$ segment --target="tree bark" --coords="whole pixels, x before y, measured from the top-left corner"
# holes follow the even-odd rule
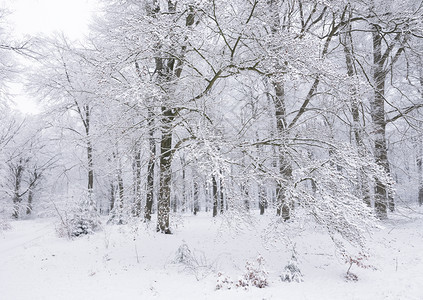
[[[167,105],[162,105],[161,109],[162,113],[162,133],[160,147],[160,183],[158,205],[158,210],[157,231],[167,234],[171,233],[169,226],[169,220],[171,193],[171,182],[172,172],[171,168],[172,162],[172,143],[173,121],[177,115],[176,110]],[[158,81],[166,91],[168,99],[169,100],[173,97],[172,86],[175,85],[175,80],[181,77],[183,64],[181,60],[177,59],[165,53],[157,53],[159,54],[155,59],[156,69]],[[194,22],[194,13],[192,8],[189,8],[185,24],[187,26],[192,26]],[[172,14],[176,12],[176,2],[169,0],[167,2],[167,13]],[[181,49],[180,57],[184,57],[186,50],[186,46],[182,46]],[[160,2],[154,1],[156,11],[160,12]],[[160,49],[159,45],[156,50]],[[174,48],[175,52],[178,50]]]
[[[172,152],[172,122],[175,117],[175,113],[173,110],[162,107],[163,118],[162,119],[162,136],[160,150],[161,148],[160,165],[160,187],[158,205],[158,216],[157,231],[167,234],[171,233],[169,226],[169,220],[171,193],[171,174]]]
[[[266,192],[264,187],[260,185],[259,188],[259,205],[260,215],[263,215],[265,213],[266,203],[267,202],[266,197]]]
[[[141,153],[139,149],[137,144],[134,146],[136,146],[135,152],[136,150],[135,159],[135,171],[134,169],[135,174],[135,178],[134,182],[135,186],[134,191],[135,195],[134,204],[134,216],[136,217],[140,217],[141,215],[142,206],[141,187]]]
[[[199,186],[198,182],[194,180],[193,185],[193,198],[194,203],[193,214],[196,215],[200,211],[199,198]]]
[[[22,163],[22,159],[20,159],[16,166],[12,166],[11,168],[14,176],[14,188],[12,202],[13,200],[13,212],[12,216],[17,219],[20,217],[20,205],[22,200],[21,196],[20,191],[24,169],[24,167]]]
[[[148,108],[148,112],[149,142],[149,156],[147,168],[147,192],[146,199],[145,212],[144,216],[145,220],[150,221],[151,219],[154,195],[154,178],[155,166],[156,148],[156,144],[154,138],[154,121],[152,108]]]
[[[384,70],[382,55],[382,37],[380,33],[380,29],[377,25],[373,25],[372,32],[373,50],[373,74],[374,94],[371,103],[371,115],[373,123],[374,141],[374,152],[376,163],[383,167],[386,173],[390,174],[389,162],[388,162],[386,138],[386,126],[384,102],[385,83],[386,77]],[[388,204],[393,211],[393,201],[388,201],[388,187],[379,178],[375,178],[375,211],[378,218],[383,219],[387,218],[387,212]]]
[[[218,190],[217,183],[216,179],[214,175],[212,175],[212,186],[213,204],[213,217],[215,217],[217,216],[218,208]]]
[[[94,204],[93,196],[94,182],[94,177],[93,154],[93,149],[91,141],[90,130],[90,122],[91,120],[90,109],[89,105],[84,105],[83,107],[85,114],[85,119],[83,119],[83,123],[85,128],[86,137],[87,157],[87,167],[88,165],[87,180],[88,202],[89,207],[93,208],[95,210],[96,208]],[[82,119],[82,114],[81,117]]]
[[[360,117],[359,102],[357,94],[357,90],[354,82],[352,83],[350,93],[351,93],[351,97],[350,101],[353,124],[352,128],[355,140],[358,150],[360,156],[364,157],[366,153],[364,142],[364,132],[362,127],[360,123]],[[353,44],[351,33],[352,29],[350,23],[346,27],[346,32],[342,34],[344,50],[346,62],[347,70],[347,74],[352,81],[357,74],[354,67]],[[365,174],[364,170],[360,167],[359,173],[361,185],[360,189],[363,199],[367,206],[371,207],[370,187]]]
[[[423,137],[421,133],[419,133],[418,143],[417,148],[418,146],[417,164],[418,172],[419,183],[418,190],[418,202],[419,206],[423,206]],[[423,58],[420,62],[420,79],[421,99],[423,102]],[[419,128],[422,128],[423,122],[419,122]]]

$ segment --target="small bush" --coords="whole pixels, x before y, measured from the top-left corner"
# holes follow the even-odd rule
[[[75,206],[68,210],[62,211],[62,212],[55,206],[56,211],[58,216],[60,220],[60,224],[55,228],[61,238],[65,236],[69,238],[76,237],[83,235],[91,234],[98,230],[101,224],[98,218],[98,215],[93,205],[89,205],[90,201],[81,201],[80,204]]]
[[[355,265],[358,267],[365,269],[370,269],[374,270],[376,269],[374,266],[364,263],[370,257],[366,254],[361,252],[356,256],[352,256],[346,253],[346,251],[342,251],[341,254],[343,256],[345,263],[349,264],[349,267],[345,275],[345,279],[348,281],[358,281],[358,276],[350,271],[353,265]]]
[[[177,249],[175,257],[172,263],[182,265],[185,272],[186,271],[194,275],[198,281],[199,280],[204,278],[208,276],[214,269],[213,264],[209,263],[204,253],[201,251],[196,250],[192,251],[185,242]]]
[[[280,276],[281,280],[285,282],[302,282],[303,280],[303,276],[299,268],[295,250],[294,249],[290,260],[286,266],[285,266],[283,271],[281,275]]]
[[[242,287],[254,286],[259,288],[263,288],[268,286],[268,273],[265,268],[264,264],[265,262],[263,257],[260,254],[256,259],[257,264],[253,264],[249,262],[246,262],[246,269],[244,274],[242,278],[238,281],[237,286]]]
[[[246,261],[245,272],[242,276],[238,281],[234,282],[227,276],[226,276],[221,272],[218,273],[216,288],[217,290],[222,289],[231,289],[233,286],[238,287],[247,288],[252,286],[259,288],[263,288],[269,285],[268,280],[268,273],[265,268],[264,264],[265,262],[263,256],[259,255],[256,260],[256,264]]]
[[[231,289],[234,285],[233,281],[228,276],[221,272],[219,272],[218,275],[216,287],[216,290],[225,289]]]

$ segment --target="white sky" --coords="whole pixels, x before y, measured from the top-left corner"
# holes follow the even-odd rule
[[[88,32],[88,26],[96,6],[97,0],[0,0],[1,6],[8,8],[11,12],[8,21],[15,37],[22,38],[29,35],[46,34],[51,34],[58,31],[73,39],[83,38]],[[14,98],[17,108],[24,113],[38,113],[37,105],[30,99],[23,95],[17,95]],[[19,87],[13,87],[13,90],[19,90]]]
[[[51,33],[55,31],[62,31],[67,35],[73,38],[77,38],[82,36],[87,33],[89,23],[92,13],[95,8],[96,0],[6,0],[6,7],[9,7],[12,12],[11,19],[13,23],[13,29],[17,35],[44,33]]]

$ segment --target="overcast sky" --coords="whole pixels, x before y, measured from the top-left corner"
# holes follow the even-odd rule
[[[7,8],[11,13],[7,20],[12,31],[13,36],[20,38],[30,35],[45,34],[51,34],[55,32],[63,32],[66,36],[75,39],[83,38],[88,32],[88,28],[92,15],[96,8],[96,0],[0,0],[1,5]],[[21,93],[22,87],[19,83],[12,85],[13,98],[17,108],[24,113],[37,113],[38,107],[36,103],[26,95]]]
[[[44,33],[51,33],[55,31],[62,31],[67,35],[73,38],[80,37],[87,33],[89,21],[94,10],[96,1],[92,0],[6,0],[6,5],[12,12],[10,18],[13,24],[13,29],[17,35]]]

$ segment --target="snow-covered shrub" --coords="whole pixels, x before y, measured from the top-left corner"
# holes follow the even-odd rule
[[[302,282],[303,280],[303,276],[299,268],[295,250],[294,250],[292,254],[291,258],[287,265],[285,266],[283,271],[281,275],[280,276],[281,280],[285,282]]]
[[[268,278],[268,273],[265,268],[265,260],[260,254],[256,259],[256,263],[252,263],[247,260],[245,267],[245,271],[241,278],[236,281],[232,280],[221,272],[218,273],[216,288],[217,290],[222,289],[230,289],[233,287],[240,287],[245,288],[252,287],[263,288],[269,285]]]
[[[365,269],[371,269],[375,270],[376,269],[374,266],[364,263],[369,258],[367,254],[359,252],[358,255],[354,256],[348,255],[345,251],[340,253],[343,256],[345,263],[349,264],[349,267],[345,275],[345,279],[348,281],[358,281],[358,276],[354,273],[350,272],[353,265],[355,265],[358,267]]]
[[[186,271],[194,275],[198,281],[206,277],[214,270],[213,263],[209,263],[205,255],[202,251],[196,250],[192,251],[184,241],[183,243],[176,252],[174,260],[171,262],[174,264],[178,264],[182,266],[184,271]]]
[[[218,276],[216,286],[216,290],[227,289],[231,289],[234,285],[233,281],[226,275],[222,272],[218,272]]]
[[[256,264],[250,262],[246,262],[245,271],[244,275],[238,281],[236,285],[238,287],[243,287],[254,286],[259,288],[263,288],[268,286],[268,273],[265,268],[264,264],[265,262],[263,257],[260,254],[256,259]]]
[[[68,211],[67,210],[60,212],[56,206],[56,211],[60,219],[60,224],[56,226],[56,230],[60,236],[65,236],[69,238],[76,237],[83,235],[91,234],[98,230],[100,226],[100,222],[98,218],[98,215],[94,207],[89,198],[85,198],[74,206]]]
[[[77,237],[77,236],[91,234],[98,229],[99,224],[98,220],[87,217],[86,214],[75,214],[72,219],[69,220],[69,223],[71,235]]]

